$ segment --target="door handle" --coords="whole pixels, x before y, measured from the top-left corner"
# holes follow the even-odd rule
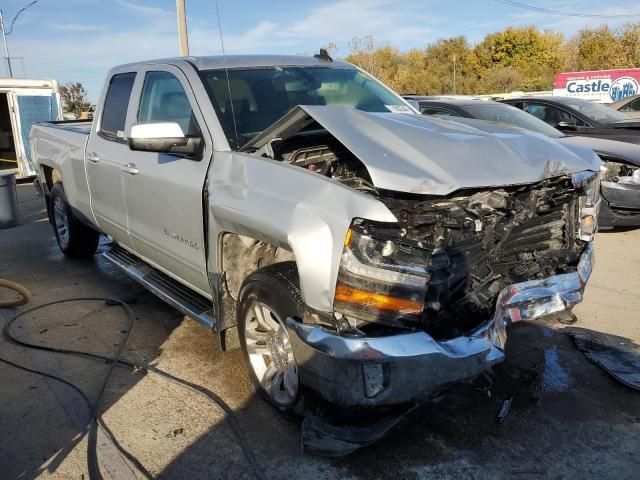
[[[131,175],[135,175],[139,173],[139,171],[134,163],[127,163],[121,167],[121,170]]]
[[[97,163],[101,160],[100,159],[95,153],[91,153],[87,154],[87,160],[93,163]]]

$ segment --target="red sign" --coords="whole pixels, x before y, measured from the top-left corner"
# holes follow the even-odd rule
[[[592,71],[561,73],[555,76],[553,95],[576,97],[607,103],[615,102],[629,96],[640,94],[640,67],[631,69],[624,69]]]

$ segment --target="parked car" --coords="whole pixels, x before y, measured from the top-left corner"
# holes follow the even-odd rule
[[[503,359],[508,324],[561,312],[580,302],[592,267],[592,240],[597,228],[599,159],[590,149],[569,149],[546,137],[519,130],[504,138],[499,127],[492,131],[421,116],[398,95],[355,66],[322,55],[312,58],[297,56],[243,56],[178,58],[128,64],[111,69],[93,122],[43,123],[32,128],[31,141],[51,223],[61,252],[71,257],[93,256],[101,233],[111,236],[114,247],[104,255],[156,295],[218,334],[223,351],[240,345],[256,391],[281,411],[296,410],[305,397],[318,397],[343,409],[404,404],[429,399],[453,384],[477,376]]]
[[[603,161],[604,168],[601,185],[603,200],[599,216],[599,227],[628,226],[640,226],[640,146],[622,142],[593,137],[571,135],[571,131],[561,132],[535,117],[507,104],[473,99],[452,99],[448,97],[424,97],[410,96],[411,100],[418,102],[419,110],[425,114],[456,118],[463,117],[504,123],[543,134],[565,144],[587,147],[595,151]]]
[[[571,135],[587,136],[640,144],[640,120],[630,119],[622,113],[612,109],[602,104],[595,103],[587,100],[569,97],[547,97],[525,97],[504,99],[500,102],[512,105],[533,115],[558,129]]]
[[[630,118],[640,118],[640,95],[633,95],[635,96],[626,97],[623,99],[613,103],[606,105],[609,107],[622,113],[626,116]]]

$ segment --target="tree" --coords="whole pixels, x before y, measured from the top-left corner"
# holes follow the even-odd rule
[[[530,27],[509,27],[505,30],[487,35],[479,44],[475,46],[469,58],[469,62],[479,81],[481,90],[488,91],[491,82],[487,80],[490,71],[495,68],[507,67],[515,69],[521,76],[523,85],[517,85],[518,89],[528,83],[544,89],[551,88],[554,75],[565,66],[565,51],[562,47],[563,43],[563,35],[548,31],[541,32],[531,25]],[[504,72],[498,75],[504,76]]]
[[[619,39],[622,51],[625,56],[625,66],[630,67],[640,67],[640,23],[636,23],[634,24],[627,24],[622,27],[619,35]]]
[[[471,46],[464,36],[439,39],[423,48],[401,51],[390,45],[377,47],[372,36],[356,37],[348,45],[350,54],[345,59],[372,74],[400,93],[410,93],[435,95],[456,93],[461,94],[500,93],[517,90],[530,91],[551,90],[555,74],[564,71],[640,67],[640,23],[632,23],[615,30],[608,27],[585,28],[566,42],[560,33],[539,30],[534,27],[509,27],[501,31],[488,34],[476,46]],[[332,43],[326,47],[333,55],[338,48]],[[456,69],[456,81],[454,90],[454,57]]]
[[[595,70],[615,68],[620,68],[625,66],[625,60],[620,43],[614,31],[605,25],[594,29],[589,28],[581,29],[570,42],[573,55],[575,59],[575,70]]]
[[[65,112],[78,114],[84,111],[91,111],[92,105],[88,102],[86,90],[80,82],[68,82],[60,87],[60,92],[63,102]]]
[[[486,92],[509,92],[519,90],[523,82],[522,74],[514,67],[499,66],[489,70],[484,80],[483,87]]]
[[[425,93],[432,94],[461,94],[474,93],[470,80],[470,70],[468,64],[470,49],[467,39],[463,36],[444,39],[440,39],[426,47],[425,56],[428,74],[428,79],[425,85]],[[454,88],[454,58],[456,79]]]
[[[378,78],[389,86],[393,87],[397,77],[398,69],[402,62],[402,54],[396,49],[388,45],[381,47],[375,48],[373,37],[367,36],[361,38],[355,37],[349,43],[350,53],[346,58],[347,61],[356,65]]]

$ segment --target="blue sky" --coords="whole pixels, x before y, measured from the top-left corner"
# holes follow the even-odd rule
[[[465,34],[472,43],[481,40],[484,35],[511,25],[533,25],[571,35],[583,27],[606,23],[614,27],[628,21],[640,21],[640,16],[614,20],[555,16],[533,12],[487,0],[466,1],[444,0],[283,0],[279,1],[251,0],[219,0],[220,9],[227,53],[297,53],[313,51],[330,41],[338,45],[338,56],[348,55],[348,42],[355,36],[372,35],[378,45],[389,43],[401,49],[421,48],[439,38]],[[115,65],[138,60],[178,55],[175,0],[40,0],[20,16],[8,41],[12,57],[23,57],[26,74],[31,77],[54,78],[62,82],[79,81],[85,85],[93,102],[97,101],[107,69]],[[216,17],[215,0],[186,0],[190,35],[191,55],[221,54]],[[640,13],[640,3],[635,0],[526,0],[531,4],[559,10],[610,15]],[[8,19],[31,0],[3,0],[0,5]],[[19,62],[15,69],[22,75],[22,67]]]

